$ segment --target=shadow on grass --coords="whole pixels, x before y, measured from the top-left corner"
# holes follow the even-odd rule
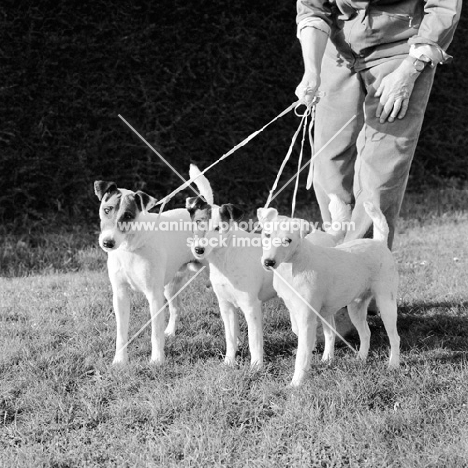
[[[427,303],[399,307],[398,325],[398,332],[400,336],[402,353],[411,351],[424,352],[444,350],[452,354],[435,357],[438,361],[444,360],[452,362],[465,359],[468,351],[468,300],[460,303],[449,302]],[[293,356],[297,345],[297,337],[290,331],[289,324],[282,324],[289,329],[283,328],[270,335],[266,334],[265,347],[265,353],[269,358],[274,360],[278,357]],[[389,345],[388,337],[381,318],[377,316],[370,316],[368,321],[371,332],[371,341],[370,348],[371,352],[387,352]],[[359,336],[355,331],[345,338],[357,350],[359,346]],[[347,347],[340,339],[336,339],[336,349],[347,349]],[[316,352],[323,353],[323,345],[318,344]]]
[[[401,352],[429,353],[431,359],[445,359],[452,361],[457,360],[457,352],[460,360],[468,350],[468,300],[459,304],[452,302],[429,303],[399,306],[398,329],[401,340]],[[215,359],[222,363],[225,353],[225,338],[222,323],[216,313],[205,316],[206,321],[194,329],[190,328],[182,328],[175,339],[168,339],[166,343],[166,351],[168,359],[179,365]],[[274,320],[266,321],[264,332],[264,344],[265,362],[274,366],[285,358],[294,359],[297,346],[297,338],[291,330],[289,319],[286,315],[278,315]],[[368,321],[371,332],[370,353],[387,354],[389,347],[388,337],[381,318],[377,316],[370,316]],[[240,323],[241,333],[238,354],[239,363],[247,364],[251,358],[248,343],[247,328],[240,313]],[[150,340],[148,336],[143,339],[143,348],[133,351],[136,357],[146,359],[150,353]],[[346,339],[354,349],[359,349],[359,336],[354,330]],[[335,348],[346,353],[352,353],[341,340],[337,338]],[[320,355],[323,351],[323,344],[317,344],[316,353]],[[449,356],[440,354],[441,349],[451,354]],[[437,356],[432,356],[433,350]]]
[[[460,303],[447,302],[427,303],[399,307],[398,330],[401,340],[401,352],[416,351],[427,351],[443,350],[454,353],[466,353],[468,349],[468,300]],[[383,347],[388,347],[388,340],[383,323],[380,317],[370,317],[369,322],[372,334],[371,341],[371,349]],[[441,358],[451,361],[457,357],[440,356]],[[360,341],[355,336],[356,344]]]

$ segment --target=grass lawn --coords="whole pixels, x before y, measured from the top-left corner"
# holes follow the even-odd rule
[[[301,389],[287,388],[293,372],[296,341],[290,329],[288,313],[279,300],[264,305],[266,366],[260,373],[249,372],[247,339],[242,345],[237,369],[223,367],[224,340],[222,324],[213,292],[206,285],[206,278],[197,278],[182,296],[186,309],[176,338],[166,343],[167,364],[161,369],[149,365],[150,341],[148,328],[129,346],[130,365],[122,369],[110,366],[114,354],[115,323],[111,303],[111,290],[105,269],[95,266],[104,262],[104,254],[92,249],[79,253],[85,260],[77,272],[36,274],[26,277],[0,278],[0,467],[36,467],[113,466],[144,467],[161,466],[302,467],[468,467],[468,214],[458,208],[466,202],[450,202],[451,210],[432,201],[441,199],[439,194],[435,199],[428,195],[408,197],[394,250],[401,276],[398,323],[402,349],[402,364],[399,371],[387,371],[388,342],[380,317],[369,318],[372,335],[370,356],[366,364],[359,363],[346,346],[338,344],[335,362],[323,365],[317,352],[310,377]],[[130,337],[150,318],[144,298],[134,295]],[[356,335],[349,340],[357,347]]]

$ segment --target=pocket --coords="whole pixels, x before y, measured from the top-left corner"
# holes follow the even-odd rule
[[[371,4],[368,13],[368,20],[372,29],[375,30],[381,27],[390,32],[394,29],[399,33],[406,29],[415,33],[419,28],[420,23],[424,14],[424,3],[420,0],[407,0],[405,1],[395,2],[389,5],[381,6]]]
[[[365,28],[372,37],[373,41],[377,39],[383,43],[396,42],[410,37],[416,34],[416,33],[419,28],[421,17],[417,12],[407,13],[391,13],[386,11],[372,10],[368,14],[365,21]]]
[[[345,31],[348,43],[355,52],[358,53],[366,49],[382,45],[405,41],[417,34],[421,20],[423,16],[423,8],[418,1],[404,2],[406,8],[401,8],[401,4],[391,5],[386,5],[385,9],[376,7],[371,5],[368,11],[360,10],[357,17],[348,23],[351,23],[345,26]]]

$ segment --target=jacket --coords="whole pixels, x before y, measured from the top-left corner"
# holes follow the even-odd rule
[[[357,68],[365,68],[373,62],[408,54],[411,44],[430,44],[446,51],[451,42],[460,17],[462,0],[313,0],[297,0],[297,22],[311,17],[320,18],[331,28],[331,39],[342,54]]]

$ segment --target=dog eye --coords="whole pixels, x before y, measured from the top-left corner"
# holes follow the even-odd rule
[[[220,227],[218,226],[214,228],[214,231],[219,231],[220,229]]]
[[[133,218],[133,215],[130,213],[127,212],[123,214],[122,218],[125,220],[129,220]]]
[[[103,209],[103,210],[106,215],[109,214],[112,208],[111,207],[107,207]]]
[[[265,238],[270,238],[271,237],[270,233],[264,233]]]
[[[293,240],[289,238],[285,238],[284,241],[288,244],[290,244],[292,241]]]

